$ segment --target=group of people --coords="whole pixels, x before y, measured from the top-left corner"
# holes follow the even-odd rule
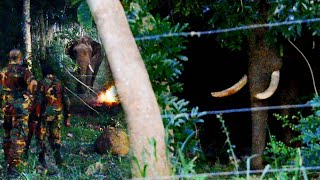
[[[57,165],[63,165],[60,149],[61,149],[61,126],[63,122],[67,127],[70,126],[69,117],[70,119],[70,101],[68,97],[63,84],[55,75],[51,67],[47,65],[42,68],[43,79],[38,81],[35,78],[24,61],[20,49],[14,49],[9,52],[9,64],[0,71],[0,87],[2,106],[2,115],[4,120],[3,125],[4,132],[3,137],[4,165],[8,177],[17,177],[26,165],[29,150],[33,134],[36,136],[38,151],[38,161],[44,169],[48,169],[48,165],[45,156],[47,151],[46,138],[50,145]]]

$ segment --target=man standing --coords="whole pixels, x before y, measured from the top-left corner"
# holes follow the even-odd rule
[[[29,69],[23,65],[22,52],[18,49],[12,49],[9,54],[9,62],[7,66],[1,71],[0,75],[2,90],[2,110],[4,114],[4,121],[3,125],[4,131],[3,142],[4,156],[7,166],[7,177],[18,177],[20,168],[24,165],[21,159],[25,146],[26,138],[28,134],[28,122],[29,110],[31,103],[31,95],[36,88],[37,82]]]
[[[41,82],[40,90],[43,94],[41,109],[41,115],[40,122],[38,122],[36,130],[36,137],[40,150],[39,157],[39,161],[44,168],[48,168],[45,160],[45,156],[47,149],[45,145],[45,139],[48,138],[49,143],[53,151],[53,153],[57,166],[62,165],[63,161],[62,160],[60,149],[61,149],[61,125],[63,120],[66,127],[70,126],[69,118],[70,114],[69,107],[70,109],[70,101],[67,95],[66,90],[62,82],[54,75],[51,67],[45,64],[42,68],[44,78]]]

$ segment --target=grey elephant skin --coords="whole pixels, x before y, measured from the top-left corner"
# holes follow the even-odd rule
[[[100,66],[101,65],[103,56],[102,55],[102,49],[101,44],[95,41],[89,36],[85,35],[74,41],[70,44],[68,46],[66,50],[66,52],[70,57],[71,59],[75,60],[76,63],[79,67],[77,74],[78,79],[83,83],[77,83],[77,90],[79,94],[87,94],[88,90],[87,86],[91,88],[92,88],[98,71]]]

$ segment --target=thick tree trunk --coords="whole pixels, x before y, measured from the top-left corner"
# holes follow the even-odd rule
[[[147,172],[146,176],[150,177],[155,176],[166,176],[170,174],[169,162],[166,155],[166,149],[164,128],[159,109],[145,66],[136,44],[128,23],[122,6],[119,0],[87,0],[88,4],[96,22],[101,39],[104,46],[113,75],[123,108],[126,114],[126,119],[128,123],[130,141],[132,153],[138,160],[141,170],[133,160],[132,165],[133,177],[142,177],[143,167],[147,165]],[[149,143],[154,139],[156,144]]]
[[[25,46],[26,54],[26,58],[28,62],[29,66],[30,69],[32,64],[31,57],[32,53],[31,46],[31,32],[30,28],[31,26],[30,9],[30,0],[24,0],[23,9],[24,22],[24,26],[23,30]]]

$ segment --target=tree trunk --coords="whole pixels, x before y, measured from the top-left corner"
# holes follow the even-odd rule
[[[140,167],[138,167],[136,162],[132,160],[132,169],[133,177],[139,177],[146,176],[150,177],[161,176],[166,176],[170,175],[169,161],[166,155],[166,149],[164,127],[161,117],[159,107],[150,82],[148,74],[138,48],[136,44],[128,23],[122,6],[119,0],[87,0],[95,21],[107,55],[110,67],[112,71],[115,82],[126,117],[128,124],[131,149],[134,157],[137,158]],[[143,170],[144,166],[147,166],[146,174],[144,176]],[[153,145],[152,140],[156,141]]]
[[[47,29],[45,24],[45,20],[44,15],[45,17],[43,10],[40,10],[40,17],[39,19],[40,23],[39,21],[40,27],[40,39],[41,37],[40,44],[40,62],[43,63],[46,59],[46,46],[47,38],[46,33]]]
[[[30,11],[30,0],[24,0],[23,4],[23,8],[24,24],[23,28],[24,40],[26,53],[26,57],[28,64],[28,65],[31,70],[32,64],[31,57],[32,53],[31,46],[31,32],[30,28],[31,24]]]

